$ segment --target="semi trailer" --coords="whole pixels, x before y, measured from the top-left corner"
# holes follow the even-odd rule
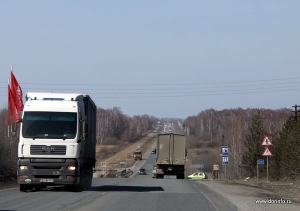
[[[184,179],[185,166],[186,158],[186,135],[175,134],[169,133],[171,134],[163,134],[158,134],[157,141],[156,153],[157,155],[156,160],[156,164],[153,168],[153,177],[158,178],[164,178],[164,175],[176,175],[176,179]]]

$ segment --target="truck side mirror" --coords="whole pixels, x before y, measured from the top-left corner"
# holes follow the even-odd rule
[[[16,136],[17,128],[17,124],[18,123],[14,122],[13,121],[12,126],[11,136],[14,137]]]

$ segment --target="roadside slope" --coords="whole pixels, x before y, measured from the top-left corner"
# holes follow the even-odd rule
[[[100,170],[104,167],[101,165],[104,161],[106,164],[105,169],[111,169],[118,170],[127,168],[131,168],[135,163],[136,161],[134,160],[132,155],[134,151],[139,150],[141,150],[143,154],[143,159],[149,155],[147,154],[150,154],[152,149],[155,148],[157,134],[156,130],[150,132],[138,141],[135,143],[126,143],[123,145],[111,146],[107,146],[103,145],[103,146],[98,145],[96,149],[97,159],[96,165],[96,169]],[[127,164],[123,165],[125,164],[120,164],[120,162],[125,163]],[[101,153],[105,151],[107,153]]]
[[[285,196],[281,195],[275,191],[273,191],[253,186],[250,186],[237,183],[232,183],[223,181],[219,181],[213,180],[215,181],[206,180],[208,181],[196,181],[202,184],[207,186],[213,190],[221,194],[225,198],[230,201],[236,206],[239,211],[264,211],[268,210],[277,211],[296,211],[300,210],[300,201],[295,199],[289,198]],[[290,199],[291,203],[292,204],[288,204],[288,203]],[[270,202],[272,203],[265,203],[265,201]]]

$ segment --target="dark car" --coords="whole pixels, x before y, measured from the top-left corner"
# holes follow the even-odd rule
[[[146,169],[142,168],[141,168],[138,173],[140,175],[146,175],[147,173]]]

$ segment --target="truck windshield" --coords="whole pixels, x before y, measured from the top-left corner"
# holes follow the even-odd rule
[[[38,138],[59,139],[72,139],[76,137],[77,127],[77,113],[72,112],[32,112],[28,111],[24,113],[23,119],[22,134],[23,138]]]

